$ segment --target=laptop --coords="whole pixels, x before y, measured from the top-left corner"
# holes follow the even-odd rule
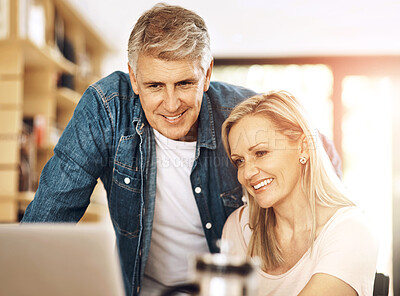
[[[120,265],[115,245],[115,239],[111,228],[102,224],[0,224],[0,295],[21,296],[51,296],[88,296],[92,295],[101,296],[125,296]]]

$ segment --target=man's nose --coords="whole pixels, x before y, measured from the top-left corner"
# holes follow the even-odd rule
[[[179,109],[181,101],[180,103],[180,101],[178,93],[175,89],[171,87],[172,88],[167,88],[166,91],[164,98],[164,106],[165,110],[172,113]]]

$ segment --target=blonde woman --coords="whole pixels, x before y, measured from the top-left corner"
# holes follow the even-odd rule
[[[377,242],[369,227],[364,213],[347,198],[341,182],[337,176],[319,140],[318,134],[309,121],[301,105],[291,94],[282,91],[252,97],[235,107],[222,126],[222,139],[229,157],[238,170],[238,180],[242,184],[248,204],[238,209],[228,218],[223,231],[223,240],[230,241],[230,253],[261,258],[261,264],[259,272],[260,282],[260,295],[300,295],[304,296],[315,295],[372,295],[377,256]]]

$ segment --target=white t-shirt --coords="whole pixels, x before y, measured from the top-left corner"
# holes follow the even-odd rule
[[[377,254],[378,250],[376,237],[372,233],[364,213],[356,207],[346,207],[338,210],[324,226],[315,241],[312,253],[309,249],[295,265],[288,271],[280,275],[271,275],[259,270],[259,295],[271,295],[287,296],[298,295],[315,273],[324,273],[337,277],[347,283],[355,289],[359,296],[372,296],[374,278],[376,270]],[[251,235],[251,231],[249,227],[248,206],[243,206],[231,214],[224,227],[222,238],[229,241],[231,254],[246,256],[247,248]],[[239,222],[240,213],[243,209],[242,215]]]
[[[196,142],[189,142],[175,141],[167,138],[153,129],[155,135],[157,164],[156,197],[151,244],[145,272],[145,278],[142,287],[141,295],[159,295],[161,290],[167,286],[179,284],[188,280],[188,256],[196,254],[209,252],[207,243],[190,181],[190,176],[195,156]]]

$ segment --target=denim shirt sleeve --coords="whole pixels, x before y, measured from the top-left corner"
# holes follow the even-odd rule
[[[93,88],[89,88],[83,95],[77,107],[71,120],[64,131],[54,150],[54,155],[45,166],[42,172],[38,189],[34,199],[28,207],[23,218],[22,222],[77,222],[83,215],[90,201],[90,197],[94,187],[103,170],[107,166],[113,135],[111,120],[111,116],[101,98]]]

